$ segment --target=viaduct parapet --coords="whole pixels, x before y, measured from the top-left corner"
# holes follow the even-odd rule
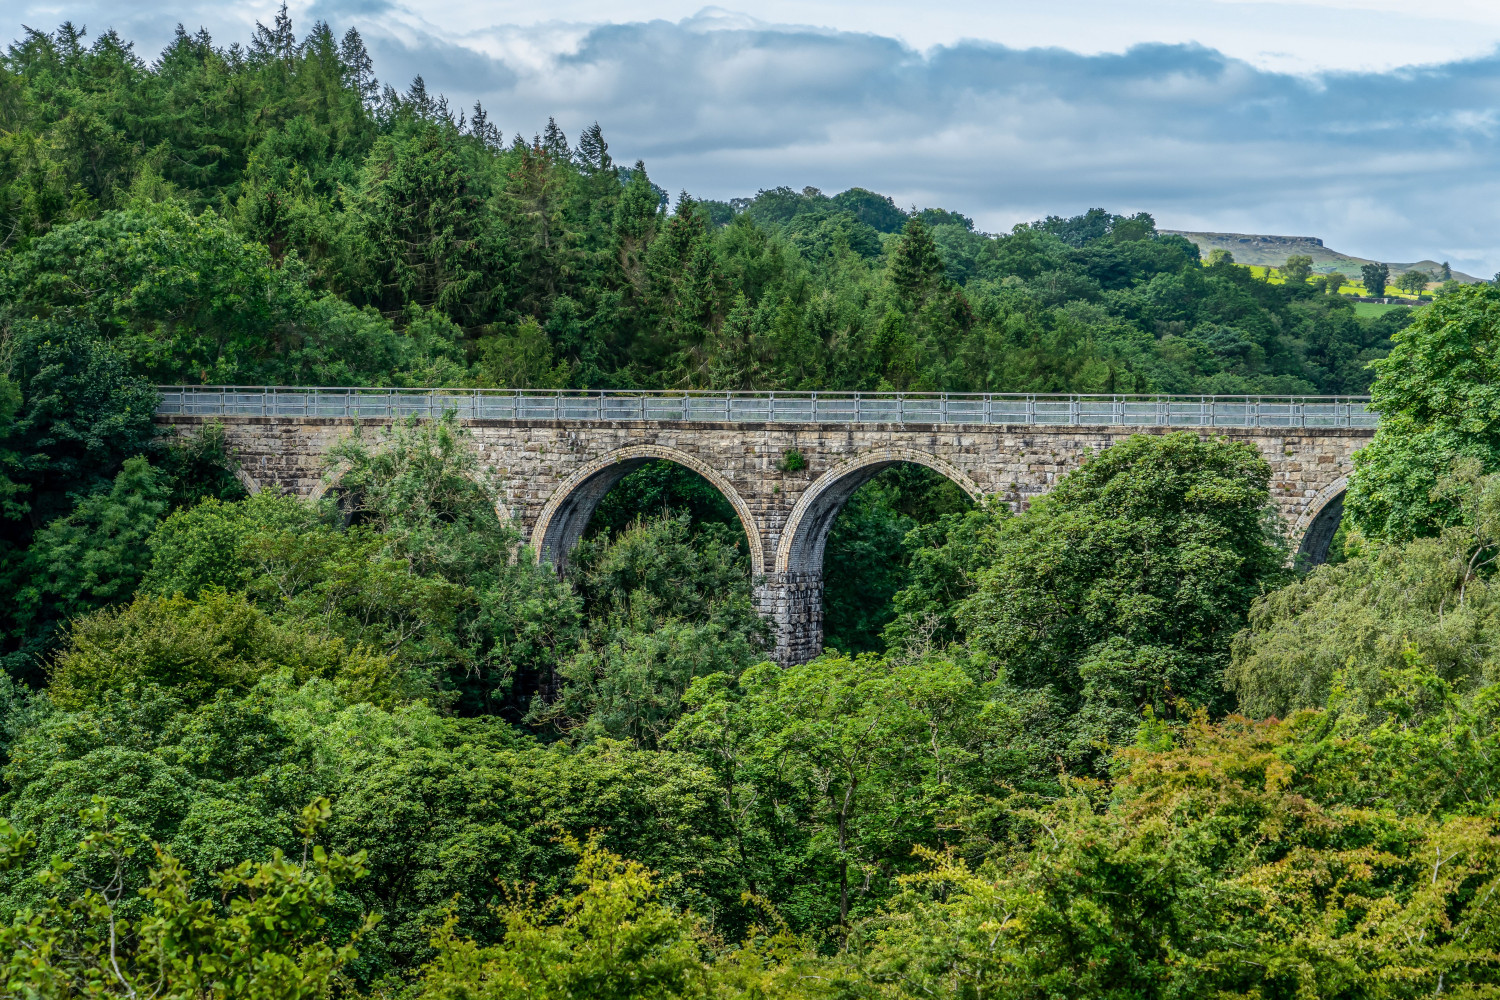
[[[1255,426],[1269,419],[1293,419],[1241,403],[1228,419],[1210,408],[1211,425],[1147,421],[1162,410],[1133,414],[1117,403],[1107,417],[1141,422],[994,423],[995,407],[980,413],[955,407],[927,421],[827,420],[818,408],[790,413],[818,418],[794,420],[772,409],[772,419],[696,419],[711,408],[683,406],[664,418],[641,405],[630,420],[603,413],[603,401],[588,414],[532,417],[519,405],[503,416],[475,416],[483,407],[427,406],[430,414],[457,408],[482,463],[502,483],[502,506],[539,557],[562,567],[605,493],[630,471],[656,459],[677,462],[704,477],[733,504],[748,536],[756,602],[773,626],[779,663],[803,662],[822,651],[823,550],[837,512],[858,487],[895,462],[925,465],[955,482],[973,498],[997,497],[1019,510],[1090,456],[1136,433],[1163,434],[1185,429],[1253,443],[1272,467],[1271,492],[1291,542],[1307,560],[1322,561],[1336,528],[1354,452],[1372,437],[1374,420],[1360,401],[1344,401],[1329,419],[1303,412],[1299,423],[1329,422],[1334,426]],[[303,404],[301,412],[257,414],[204,390],[169,390],[157,421],[182,433],[220,422],[240,477],[250,491],[274,488],[309,497],[321,495],[333,482],[324,456],[357,428],[371,440],[403,415],[396,406],[371,415],[372,404],[355,407],[352,416],[325,415],[330,407]],[[716,415],[742,416],[726,405]],[[1090,417],[1074,405],[1069,418]],[[1221,426],[1232,418],[1251,426]],[[868,415],[858,404],[852,416]]]

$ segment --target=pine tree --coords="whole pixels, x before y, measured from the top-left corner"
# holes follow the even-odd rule
[[[615,207],[614,220],[614,234],[617,258],[620,268],[632,285],[640,288],[644,282],[643,255],[654,238],[662,219],[662,208],[657,190],[650,182],[643,162],[638,160],[629,174],[623,193]]]
[[[434,103],[427,90],[423,77],[419,73],[412,82],[403,98],[404,102],[411,107],[416,115],[423,118],[431,118],[434,111]]]
[[[346,75],[346,83],[358,92],[363,103],[369,105],[376,101],[379,91],[378,82],[373,71],[373,62],[357,29],[352,27],[344,34],[340,47],[340,59]]]
[[[74,65],[83,56],[84,48],[82,41],[86,34],[86,28],[76,28],[71,21],[65,21],[60,27],[54,39],[54,43],[63,59],[64,65]]]
[[[503,132],[491,123],[487,113],[480,102],[476,100],[470,122],[469,133],[487,147],[493,149],[501,149],[504,144],[504,137]]]
[[[257,21],[251,44],[252,59],[257,62],[265,63],[278,59],[289,64],[297,53],[296,39],[286,3],[283,2],[273,22],[273,26],[269,29]]]
[[[597,170],[609,170],[613,164],[608,152],[608,146],[604,139],[600,125],[596,121],[584,129],[577,148],[577,159],[585,167]]]
[[[557,162],[563,162],[569,160],[572,154],[566,137],[553,118],[549,116],[548,123],[541,139],[541,145],[545,152]]]
[[[908,221],[890,262],[888,273],[891,283],[907,308],[918,308],[942,283],[944,266],[930,231],[918,218],[913,217]]]

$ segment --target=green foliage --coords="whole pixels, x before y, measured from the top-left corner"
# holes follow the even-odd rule
[[[701,524],[693,531],[688,515],[637,523],[618,536],[596,535],[575,549],[569,571],[591,625],[580,649],[557,669],[560,686],[552,703],[534,707],[531,720],[553,724],[577,739],[615,738],[654,749],[680,713],[682,696],[695,677],[717,672],[735,673],[759,659],[769,638],[768,629],[753,607],[745,558],[734,528],[720,523]]]
[[[169,502],[174,510],[187,507],[209,498],[227,501],[244,499],[248,492],[235,473],[235,462],[227,449],[223,424],[215,422],[206,425],[192,433],[182,433],[168,440],[161,464],[173,486]]]
[[[823,965],[803,942],[783,930],[767,929],[738,948],[707,959],[703,956],[713,930],[701,920],[662,904],[652,874],[639,864],[621,858],[591,841],[583,848],[573,893],[546,901],[518,888],[500,910],[507,931],[502,942],[486,947],[456,934],[451,919],[433,938],[436,957],[425,967],[420,997],[444,998],[458,996],[487,1000],[584,1000],[629,1000],[633,998],[762,997],[797,998],[827,995]]]
[[[702,477],[683,466],[666,459],[649,463],[626,475],[609,491],[596,508],[587,530],[590,535],[601,534],[612,537],[626,530],[638,520],[687,513],[693,526],[709,522],[740,527],[737,514],[727,498]]]
[[[522,898],[505,909],[506,936],[502,944],[485,949],[454,935],[451,920],[433,940],[438,956],[426,969],[423,996],[446,997],[456,995],[492,998],[567,998],[694,997],[704,995],[703,968],[688,920],[655,901],[649,874],[640,865],[613,857],[591,845],[586,851],[576,881],[585,890],[549,905]]]
[[[18,598],[0,612],[0,660],[11,674],[35,682],[38,663],[64,619],[103,602],[128,596],[143,568],[140,544],[161,511],[170,484],[138,456],[156,452],[151,417],[158,396],[153,388],[129,372],[124,358],[86,328],[26,321],[0,327],[0,345],[10,374],[0,386],[0,582]]]
[[[149,554],[146,543],[167,507],[165,476],[140,456],[127,459],[108,493],[97,493],[83,498],[70,514],[50,522],[34,536],[23,567],[29,584],[16,594],[15,617],[33,632],[29,645],[48,646],[51,631],[72,617],[128,597],[147,569]]]
[[[1372,263],[1361,266],[1362,282],[1367,292],[1374,297],[1382,297],[1385,293],[1386,287],[1389,282],[1389,266],[1382,263]]]
[[[1454,494],[1438,490],[1438,481],[1457,459],[1473,459],[1485,473],[1500,470],[1500,410],[1495,395],[1500,376],[1493,348],[1500,329],[1500,291],[1488,285],[1474,285],[1442,298],[1418,313],[1416,321],[1396,336],[1392,355],[1373,364],[1378,376],[1371,392],[1382,419],[1373,442],[1357,454],[1344,509],[1367,537],[1397,541],[1434,534],[1462,520],[1462,509]]]
[[[64,708],[78,708],[101,701],[110,691],[140,698],[143,687],[156,686],[168,689],[191,705],[223,691],[245,692],[266,675],[286,669],[299,683],[313,677],[328,677],[352,699],[389,703],[400,688],[399,676],[388,658],[362,648],[350,648],[341,638],[325,638],[275,621],[241,595],[212,589],[194,601],[180,596],[165,598],[141,595],[128,605],[81,619],[74,626],[67,648],[56,657],[49,690],[53,702]]]
[[[96,797],[80,814],[86,833],[77,850],[80,861],[97,863],[106,876],[99,884],[73,894],[54,896],[16,915],[0,932],[0,939],[10,956],[4,971],[6,988],[17,995],[44,998],[157,996],[177,1000],[205,996],[262,1000],[325,997],[357,954],[356,944],[375,922],[370,917],[330,942],[325,912],[333,908],[343,887],[364,875],[363,854],[346,857],[312,845],[299,865],[278,852],[261,864],[245,861],[218,874],[219,900],[204,899],[193,892],[193,876],[170,851],[154,845],[156,866],[139,894],[145,904],[133,920],[123,915],[129,902],[122,877],[128,863],[144,846],[117,823],[107,799]],[[35,841],[4,821],[0,834],[6,842],[5,868],[12,869]],[[38,876],[49,885],[62,885],[79,862],[55,860]],[[327,813],[326,798],[308,807],[315,817]],[[318,825],[310,821],[306,828],[309,842]]]
[[[668,197],[640,164],[617,168],[597,123],[572,147],[559,126],[508,145],[480,106],[458,117],[422,83],[381,91],[357,31],[338,39],[320,22],[299,40],[284,9],[244,47],[182,33],[149,65],[116,35],[28,31],[0,60],[0,523],[6,666],[45,692],[0,677],[0,930],[7,944],[6,991],[28,996],[883,997],[1485,996],[1495,991],[1500,733],[1491,606],[1500,523],[1491,393],[1495,288],[1446,288],[1433,306],[1365,318],[1290,260],[1281,285],[1156,229],[1152,217],[1091,210],[988,235],[952,209],[902,210],[881,194],[778,188],[723,203]],[[456,419],[415,422],[337,448],[322,501],[243,491],[218,429],[157,440],[152,381],[622,388],[1275,393],[1361,393],[1373,378],[1383,423],[1351,483],[1340,562],[1294,578],[1268,506],[1268,466],[1247,446],[1184,434],[1132,438],[1096,456],[1023,511],[971,504],[953,484],[912,466],[888,469],[854,495],[828,537],[825,600],[830,655],[782,668],[763,661],[773,637],[754,609],[744,528],[712,485],[668,462],[635,469],[600,506],[565,580],[532,559],[499,503],[520,485],[487,479]]]
[[[25,526],[36,527],[66,512],[74,495],[107,490],[126,458],[150,452],[155,432],[151,418],[159,396],[147,381],[130,372],[125,358],[86,327],[26,320],[3,327],[10,382],[20,390],[21,403],[6,427],[5,445],[12,456],[13,501],[7,508],[11,517],[25,517]]]
[[[892,615],[892,598],[906,582],[910,555],[905,540],[918,524],[894,507],[896,487],[877,480],[860,487],[841,509],[831,529],[825,549],[823,583],[824,645],[850,653],[873,652],[884,649],[879,636]]]
[[[808,664],[779,668],[766,662],[733,679],[720,673],[698,679],[684,699],[691,708],[667,743],[697,752],[718,778],[727,814],[735,818],[734,849],[750,891],[767,895],[796,926],[844,928],[855,914],[868,913],[893,889],[892,876],[910,868],[912,844],[935,846],[946,840],[940,817],[965,811],[1001,781],[1027,779],[1047,751],[1020,734],[1027,699],[981,679],[984,665],[961,657],[905,661],[828,654]]]
[[[1432,276],[1427,272],[1416,269],[1410,269],[1398,276],[1396,283],[1397,287],[1413,295],[1419,295],[1426,290],[1428,283],[1432,281]]]
[[[835,519],[826,544],[824,560],[824,644],[848,652],[875,652],[884,648],[881,634],[895,614],[894,597],[910,584],[913,561],[923,559],[923,548],[932,542],[928,526],[969,509],[972,503],[961,487],[925,466],[903,463],[885,469],[854,493]]]
[[[1097,455],[1018,516],[996,523],[975,590],[957,614],[972,643],[993,655],[1012,683],[1025,687],[1050,686],[1082,711],[1073,753],[1086,760],[1091,745],[1116,743],[1130,734],[1145,707],[1168,715],[1179,698],[1218,709],[1227,707],[1218,682],[1231,642],[1254,598],[1280,579],[1287,556],[1269,504],[1269,467],[1252,445],[1182,433],[1133,437]]]
[[[982,234],[961,212],[932,207],[908,214],[886,197],[857,187],[835,195],[780,187],[726,203],[679,198],[674,213],[643,165],[615,167],[597,122],[575,152],[555,124],[531,143],[505,143],[483,107],[459,117],[418,78],[403,94],[389,87],[377,98],[369,57],[356,31],[339,41],[320,23],[300,41],[287,17],[248,49],[183,33],[150,65],[111,32],[88,48],[76,28],[27,33],[3,58],[7,84],[0,143],[0,222],[11,235],[0,255],[0,287],[7,317],[74,317],[94,324],[154,381],[616,387],[1021,391],[1359,392],[1369,379],[1343,356],[1384,350],[1383,334],[1349,315],[1330,329],[1321,310],[1305,310],[1306,288],[1248,283],[1246,270],[1225,261],[1203,268],[1191,243],[1158,233],[1149,214],[1121,217],[1097,208],[1069,220],[1053,216],[1005,235]],[[1226,363],[1209,344],[1222,326],[1235,325],[1254,363]],[[427,315],[458,324],[436,338],[423,325]]]
[[[1305,255],[1295,255],[1288,257],[1281,269],[1282,274],[1287,281],[1302,284],[1306,282],[1311,275],[1313,262],[1312,257]]]
[[[909,582],[892,597],[893,619],[881,633],[889,646],[900,649],[940,649],[961,640],[964,634],[955,615],[978,586],[978,575],[997,543],[994,533],[1011,514],[1004,502],[990,501],[979,508],[960,514],[944,514],[933,523],[915,528],[906,540],[911,552]]]
[[[415,366],[434,349],[416,336],[403,336],[372,309],[358,309],[333,295],[317,295],[308,287],[313,277],[294,255],[273,266],[268,248],[245,238],[210,210],[195,216],[171,204],[115,213],[57,228],[8,258],[0,278],[9,316],[37,316],[96,327],[137,370],[158,382],[365,384],[372,380],[389,384],[400,370]]]
[[[1492,572],[1500,539],[1500,479],[1478,475],[1478,463],[1470,460],[1440,482],[1438,491],[1460,504],[1463,523],[1444,530],[1440,536],[1377,546],[1335,565],[1326,566],[1258,600],[1250,615],[1250,628],[1236,639],[1234,657],[1226,676],[1244,712],[1257,716],[1287,716],[1297,709],[1324,706],[1336,689],[1345,710],[1373,715],[1388,692],[1388,678],[1403,667],[1412,648],[1419,649],[1429,672],[1465,695],[1497,680],[1495,640],[1498,635],[1492,591]]]
[[[1311,774],[1287,762],[1298,732],[1289,725],[1252,726],[1236,720],[1217,727],[1199,722],[1172,730],[1166,746],[1126,751],[1108,805],[1099,810],[1082,788],[1046,807],[1023,811],[1018,819],[1033,832],[978,869],[932,853],[928,872],[905,879],[907,891],[881,920],[871,922],[859,950],[872,979],[890,996],[1083,997],[1258,996],[1394,997],[1441,991],[1481,996],[1494,988],[1495,967],[1490,957],[1500,853],[1487,819],[1412,817],[1306,798]]]
[[[143,585],[153,593],[196,595],[211,587],[242,589],[274,618],[393,657],[404,673],[467,710],[520,712],[576,638],[578,606],[559,579],[529,558],[511,558],[520,546],[513,528],[499,519],[497,486],[478,474],[476,459],[456,421],[394,427],[376,449],[358,438],[346,442],[334,453],[338,507],[264,494],[231,504],[211,499],[170,516],[149,540],[153,563]]]
[[[181,594],[193,599],[208,588],[242,589],[252,585],[257,570],[264,569],[246,545],[262,532],[285,531],[312,532],[326,519],[326,513],[275,491],[264,491],[244,500],[225,502],[214,496],[170,514],[156,529],[147,541],[152,563],[142,583],[144,590],[166,596]]]

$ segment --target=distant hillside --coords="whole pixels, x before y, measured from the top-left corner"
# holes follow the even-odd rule
[[[1361,266],[1375,261],[1339,252],[1326,247],[1321,239],[1314,237],[1160,230],[1185,237],[1196,244],[1205,259],[1214,250],[1223,249],[1232,253],[1237,263],[1271,266],[1281,266],[1289,256],[1301,254],[1312,258],[1314,273],[1326,274],[1336,270],[1357,277]],[[1415,269],[1437,273],[1442,263],[1428,259],[1414,262],[1387,262],[1393,276],[1408,270]],[[1484,280],[1455,270],[1452,277],[1462,282],[1475,283]]]

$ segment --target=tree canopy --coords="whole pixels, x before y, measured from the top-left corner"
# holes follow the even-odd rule
[[[725,1000],[1491,996],[1500,991],[1496,566],[1500,566],[1495,287],[1446,288],[1433,304],[1361,318],[1332,281],[1275,283],[1133,216],[1095,208],[986,234],[953,208],[903,208],[874,191],[776,187],[724,202],[667,194],[594,123],[536,122],[510,140],[485,108],[455,110],[418,77],[403,91],[379,84],[358,30],[297,32],[285,8],[243,46],[183,32],[152,62],[115,34],[29,31],[0,57],[0,681],[0,994],[62,998],[721,998]],[[853,494],[827,539],[825,653],[805,664],[771,664],[772,627],[757,614],[744,529],[713,486],[666,462],[636,469],[602,502],[562,575],[525,549],[465,428],[452,415],[352,433],[329,457],[321,500],[245,490],[220,426],[186,437],[156,433],[157,382],[538,387],[1373,394],[1382,423],[1357,464],[1330,564],[1295,568],[1270,505],[1270,467],[1252,447],[1206,433],[1142,433],[1097,453],[1030,504],[975,503],[929,470],[893,465]]]

